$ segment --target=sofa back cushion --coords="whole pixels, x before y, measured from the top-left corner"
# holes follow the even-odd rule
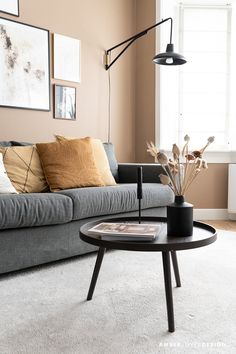
[[[103,143],[104,148],[107,156],[110,168],[112,174],[115,179],[116,182],[119,182],[118,171],[118,163],[115,154],[114,145],[111,143]]]
[[[0,151],[3,155],[3,160],[8,176],[16,190],[20,193],[34,193],[43,192],[49,189],[44,175],[39,157],[36,147],[33,145],[29,146],[22,146],[0,147]]]
[[[97,139],[92,139],[92,146],[96,165],[106,186],[111,186],[116,185],[116,182],[112,174],[109,163],[108,158],[101,140]]]
[[[35,145],[33,143],[25,142],[11,141],[10,140],[11,146],[26,146]]]
[[[12,146],[11,142],[9,141],[0,141],[0,147],[8,147]]]
[[[0,146],[4,147],[17,146],[26,146],[33,145],[33,143],[26,142],[10,141],[0,141]]]
[[[57,142],[36,144],[40,157],[45,175],[51,191],[53,192],[65,189],[68,189],[80,187],[85,187],[104,186],[104,184],[100,174],[96,167],[90,138],[82,138],[84,139],[64,140]]]

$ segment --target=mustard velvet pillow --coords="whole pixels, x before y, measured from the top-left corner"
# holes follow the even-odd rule
[[[35,145],[28,146],[6,147],[0,147],[0,153],[2,153],[4,165],[8,176],[14,187],[18,193],[33,193],[44,192],[48,190],[48,187],[41,164],[37,150]]]
[[[104,183],[107,186],[111,186],[116,185],[115,179],[114,178],[111,172],[107,156],[103,145],[101,141],[102,140],[91,138],[91,142],[94,156],[95,160],[95,163]],[[59,135],[55,135],[57,141],[70,140],[75,138],[66,137]]]
[[[105,186],[104,185],[103,181],[96,167],[90,138],[85,138],[81,139],[67,140],[57,142],[36,144],[39,154],[44,172],[51,191],[53,192],[65,189],[80,187]]]

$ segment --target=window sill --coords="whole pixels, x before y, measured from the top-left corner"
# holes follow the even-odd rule
[[[208,163],[236,163],[236,151],[209,151],[204,153],[204,157]]]
[[[207,151],[205,152],[204,153],[203,157],[207,162],[208,163],[236,163],[236,151]],[[171,155],[171,151],[164,151],[167,152],[168,156]]]

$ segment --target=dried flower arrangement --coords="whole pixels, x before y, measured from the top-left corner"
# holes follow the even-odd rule
[[[156,162],[161,164],[166,174],[161,174],[159,175],[161,183],[170,187],[173,191],[175,195],[179,196],[183,196],[189,187],[195,179],[202,169],[208,169],[207,162],[202,157],[205,150],[210,144],[214,142],[214,136],[209,137],[206,145],[202,149],[189,152],[189,144],[190,138],[187,134],[184,138],[185,143],[183,147],[181,152],[179,148],[176,144],[173,144],[172,150],[172,154],[173,158],[168,159],[167,155],[159,150],[152,142],[147,143],[147,151],[154,157]],[[182,154],[183,162],[181,162],[181,156]]]

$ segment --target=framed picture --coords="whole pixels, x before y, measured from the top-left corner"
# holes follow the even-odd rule
[[[50,111],[50,73],[49,50],[49,31],[45,29],[6,19],[0,17],[0,96],[0,106],[6,107],[19,108]]]
[[[71,87],[58,85],[54,85],[54,118],[61,119],[71,120],[75,120],[76,118],[76,89],[75,87]]]
[[[80,65],[80,40],[58,34],[54,34],[53,38],[54,58],[54,78],[67,81],[78,82],[78,84],[81,80]]]
[[[13,15],[19,17],[19,0],[0,0],[0,12],[1,12]]]

